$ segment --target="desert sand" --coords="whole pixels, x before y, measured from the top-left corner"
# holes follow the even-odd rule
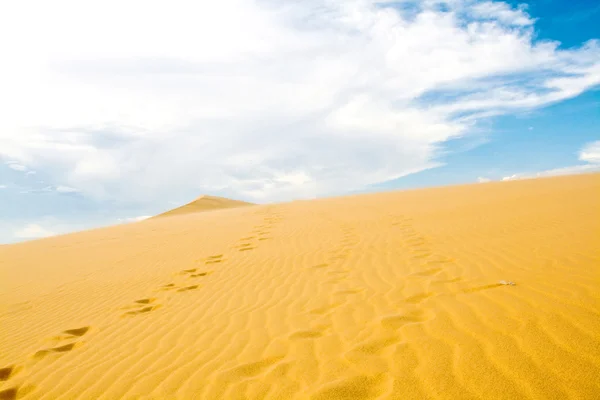
[[[0,399],[532,399],[600,399],[600,174],[584,175],[369,194],[267,205],[250,205],[208,197],[156,219],[0,247]],[[218,203],[245,206],[221,209],[211,206]]]

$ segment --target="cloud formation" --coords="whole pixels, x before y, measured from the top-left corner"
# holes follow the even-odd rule
[[[586,163],[577,165],[563,167],[531,173],[519,173],[503,177],[502,180],[505,181],[519,179],[526,179],[540,177],[566,175],[593,172],[600,172],[600,141],[596,141],[585,144],[579,152],[578,159]]]
[[[13,161],[10,161],[6,162],[7,167],[15,171],[23,172],[27,171],[27,167],[18,163],[19,162]]]
[[[56,187],[58,182],[95,198],[144,203],[196,196],[200,193],[223,193],[256,201],[311,197],[355,190],[439,165],[436,156],[446,141],[470,134],[476,122],[494,115],[535,108],[575,96],[600,83],[600,45],[594,40],[576,49],[558,49],[558,43],[535,41],[534,20],[523,7],[515,8],[503,2],[461,0],[410,2],[362,0],[308,0],[303,2],[232,0],[205,2],[178,0],[170,2],[108,0],[95,6],[71,0],[7,2],[0,4],[0,40],[6,61],[0,65],[0,157],[16,161],[27,169],[43,170]]]
[[[21,229],[14,232],[14,237],[22,239],[32,239],[52,236],[56,234],[55,232],[48,230],[37,224],[28,224]]]
[[[152,217],[152,216],[147,215],[143,215],[143,216],[132,217],[120,218],[117,220],[121,223],[129,223],[142,221]]]
[[[579,159],[586,162],[600,164],[600,140],[596,141],[586,144],[581,150],[579,155]]]

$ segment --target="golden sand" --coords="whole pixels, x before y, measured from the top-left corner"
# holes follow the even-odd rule
[[[0,399],[489,399],[600,399],[600,174],[373,194],[181,214],[130,224],[0,247]]]

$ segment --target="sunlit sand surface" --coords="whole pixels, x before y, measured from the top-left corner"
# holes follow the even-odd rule
[[[246,205],[219,199],[228,209],[206,206],[206,201],[147,221],[0,247],[0,399],[577,399],[600,399],[600,174],[585,175],[372,194],[270,205]]]

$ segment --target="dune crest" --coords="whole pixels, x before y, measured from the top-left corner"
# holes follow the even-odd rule
[[[600,391],[600,206],[600,174],[436,188],[234,208],[218,212],[190,212],[183,218],[163,218],[0,247],[0,399],[401,399],[595,399]]]
[[[151,218],[157,218],[194,213],[201,212],[239,207],[253,205],[255,204],[252,203],[220,197],[207,195],[201,195],[193,201],[182,206],[157,215]]]

